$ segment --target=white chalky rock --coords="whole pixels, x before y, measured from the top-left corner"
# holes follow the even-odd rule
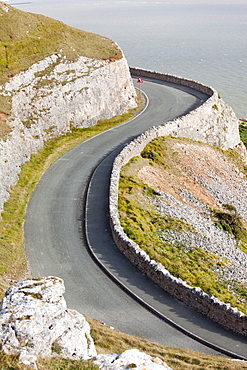
[[[15,353],[21,355],[34,355],[44,357],[50,357],[57,354],[69,358],[86,360],[96,355],[96,351],[90,333],[90,327],[83,315],[75,311],[67,309],[66,303],[63,294],[65,290],[63,281],[55,277],[45,278],[18,282],[11,286],[6,292],[1,304],[0,317],[0,343],[3,351],[7,353]]]
[[[101,370],[117,370],[119,369],[124,370],[128,370],[132,369],[137,370],[172,370],[167,364],[160,359],[156,357],[152,357],[136,349],[127,350],[121,354],[110,354],[106,355],[102,354],[96,356],[96,360],[93,362],[98,365]]]

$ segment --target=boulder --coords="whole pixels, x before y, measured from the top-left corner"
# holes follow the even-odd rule
[[[6,292],[1,304],[0,311],[0,345],[2,350],[6,353],[19,354],[20,358],[30,356],[50,357],[58,355],[73,359],[81,359],[86,360],[97,355],[92,338],[90,334],[90,327],[84,316],[76,311],[67,309],[67,306],[63,294],[65,290],[63,281],[55,277],[48,277],[46,278],[27,280],[14,283]]]
[[[113,354],[115,353],[105,355],[101,354],[96,356],[94,363],[98,365],[101,370],[119,370],[117,369],[126,370],[134,369],[137,370],[172,370],[167,364],[160,359],[156,357],[152,357],[136,349],[127,350],[121,354]]]

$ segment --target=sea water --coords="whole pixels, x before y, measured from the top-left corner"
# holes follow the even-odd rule
[[[158,0],[138,0],[128,1],[106,0],[36,0],[28,2],[16,0],[8,3],[22,10],[46,15],[59,20],[74,27],[106,36],[117,42],[122,49],[129,65],[176,75],[199,81],[215,88],[227,104],[231,106],[239,118],[247,118],[247,0],[218,0],[218,4],[211,0],[176,0],[172,1]]]

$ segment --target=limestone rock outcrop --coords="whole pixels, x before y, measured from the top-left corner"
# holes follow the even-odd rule
[[[98,60],[81,56],[77,61],[71,62],[60,55],[51,55],[37,63],[33,64],[28,70],[12,77],[9,81],[0,87],[0,95],[10,100],[12,108],[8,122],[11,127],[12,131],[5,140],[0,140],[0,212],[9,196],[8,189],[18,181],[18,176],[22,164],[30,159],[31,154],[43,147],[45,141],[70,131],[72,127],[86,127],[94,125],[100,119],[105,119],[128,111],[136,106],[136,93],[131,78],[127,62],[124,57],[116,61]]]
[[[56,277],[47,277],[38,279],[26,280],[14,283],[6,292],[1,304],[0,311],[0,349],[9,354],[17,354],[19,358],[19,362],[37,369],[37,357],[48,358],[56,356],[73,359],[82,360],[91,360],[103,370],[112,370],[136,368],[138,370],[172,370],[162,360],[156,357],[154,358],[136,349],[127,350],[121,354],[97,354],[93,340],[90,334],[90,327],[84,316],[76,311],[67,309],[66,303],[63,294],[65,290],[63,280]]]
[[[120,370],[118,369],[126,370],[130,369],[141,370],[172,370],[167,364],[160,359],[156,357],[152,357],[136,349],[127,350],[121,354],[116,354],[112,353],[107,355],[102,354],[97,356],[95,361],[93,362],[99,366],[100,370]]]
[[[81,359],[86,360],[96,355],[94,343],[90,334],[90,327],[84,316],[76,311],[67,309],[66,303],[63,294],[65,290],[63,281],[55,277],[49,277],[47,278],[21,281],[14,284],[7,290],[1,304],[0,317],[0,347],[4,352],[18,354],[20,358],[29,359],[34,356],[49,357],[58,355],[74,359]]]

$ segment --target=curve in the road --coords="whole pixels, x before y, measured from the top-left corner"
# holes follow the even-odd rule
[[[113,241],[110,232],[110,222],[106,215],[108,211],[109,179],[113,162],[119,149],[112,153],[99,164],[92,175],[88,188],[85,212],[85,227],[89,251],[92,257],[107,275],[120,287],[144,307],[159,318],[189,337],[210,348],[218,352],[230,357],[243,360],[247,360],[245,354],[247,341],[245,337],[237,334],[231,333],[217,324],[207,319],[205,316],[195,313],[195,311],[173,298],[144,275],[124,257]],[[94,232],[97,228],[97,234]]]
[[[69,306],[89,316],[114,326],[118,329],[130,334],[138,335],[165,345],[184,348],[189,348],[202,352],[217,354],[218,353],[179,332],[150,313],[121,290],[108,278],[89,256],[83,227],[84,221],[84,204],[87,185],[93,171],[101,159],[152,126],[163,123],[187,112],[198,104],[198,99],[190,94],[168,87],[164,84],[159,85],[146,81],[143,87],[150,99],[149,105],[144,113],[133,121],[86,141],[70,151],[54,163],[46,172],[41,179],[32,196],[28,206],[25,223],[25,242],[27,254],[33,276],[44,276],[55,275],[64,279],[66,288],[65,297]],[[107,190],[107,185],[103,185],[103,177],[107,175],[106,167],[110,171],[110,165],[105,161],[106,165],[98,183],[96,191],[97,196],[90,206],[95,210],[91,223],[94,237],[99,238],[101,246],[97,254],[107,267],[107,258],[102,249],[110,247],[107,237],[110,233],[106,226],[104,234],[100,234],[97,223],[97,219],[100,214],[94,207],[99,204],[100,190]],[[166,304],[171,314],[183,316],[185,306],[163,294],[160,298],[158,293],[154,288],[149,299],[158,301],[162,305]],[[232,344],[233,348],[238,347],[237,353],[241,354],[245,343],[239,338]],[[145,279],[144,285],[135,287],[138,296],[141,288],[146,296],[149,282]],[[224,349],[231,335],[216,333],[221,337]],[[127,280],[135,279],[137,272],[132,270],[133,266],[129,266],[131,273]],[[190,321],[189,317],[183,317],[185,321]],[[121,269],[116,273],[124,275]],[[114,257],[111,253],[110,262]],[[216,328],[214,334],[220,329]],[[121,259],[126,259],[122,254]]]

